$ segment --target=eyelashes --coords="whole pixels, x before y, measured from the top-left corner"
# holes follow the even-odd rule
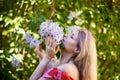
[[[74,39],[74,36],[73,38],[74,34],[73,34],[69,37],[72,39]]]
[[[74,39],[73,36],[70,36],[71,39]]]

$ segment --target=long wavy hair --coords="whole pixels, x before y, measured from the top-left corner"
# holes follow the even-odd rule
[[[80,77],[80,80],[97,80],[97,55],[95,41],[93,36],[91,32],[84,28],[83,28],[79,30],[78,37],[78,42],[77,46],[80,51],[76,57],[74,58],[74,62],[78,68],[80,76],[79,74]]]

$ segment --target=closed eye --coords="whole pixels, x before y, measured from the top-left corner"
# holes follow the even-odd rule
[[[72,39],[74,39],[72,35],[71,38]]]

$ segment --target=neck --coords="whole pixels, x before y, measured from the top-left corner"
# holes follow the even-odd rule
[[[70,62],[68,61],[72,61],[70,59],[73,55],[74,54],[67,51],[68,50],[63,50],[62,53],[60,60],[60,64],[64,64]]]

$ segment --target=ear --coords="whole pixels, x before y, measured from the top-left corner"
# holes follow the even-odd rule
[[[81,31],[81,39],[85,40],[86,38],[86,32],[85,31]]]
[[[74,50],[75,53],[80,53],[80,49],[77,48],[77,46]]]

